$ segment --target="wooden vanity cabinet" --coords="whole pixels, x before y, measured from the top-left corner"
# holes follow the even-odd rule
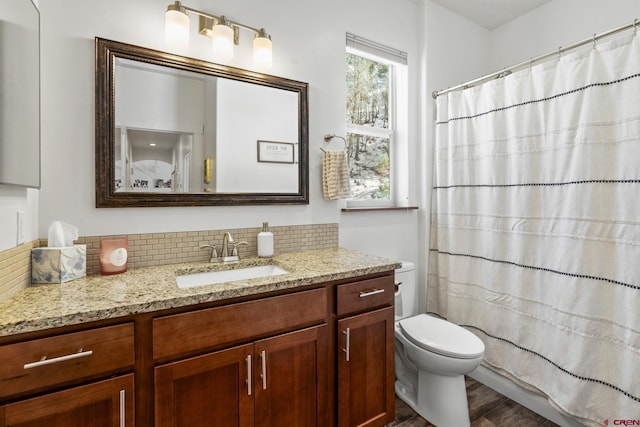
[[[4,405],[0,409],[0,427],[121,427],[134,425],[134,385],[133,374],[121,376],[28,399]]]
[[[326,412],[320,412],[326,377],[326,325],[322,325],[199,356],[160,366],[155,369],[155,390],[156,426],[178,427],[233,426],[312,426],[325,425]]]
[[[253,426],[254,405],[252,392],[247,388],[252,385],[248,381],[253,368],[252,358],[253,354],[253,345],[244,345],[207,354],[163,365],[155,368],[155,426],[207,426],[218,425],[222,427],[231,426]]]
[[[159,365],[154,368],[155,427],[254,426],[266,427],[293,426],[328,426],[327,402],[328,340],[326,288],[305,291],[154,319],[154,334],[158,339],[154,344],[154,355],[164,357],[180,354],[241,341],[250,342]],[[208,333],[203,333],[199,327],[206,325]]]
[[[338,427],[365,426],[383,426],[393,421],[395,417],[394,364],[394,310],[393,305],[395,285],[393,275],[341,285],[337,288],[337,312],[339,317],[337,321],[337,365]]]
[[[361,278],[329,282],[301,290],[294,290],[227,303],[180,307],[166,311],[136,314],[115,325],[113,319],[82,326],[68,327],[31,334],[23,339],[0,337],[0,427],[132,427],[137,423],[138,427],[256,426],[261,427],[301,426],[382,426],[394,420],[394,389],[393,271]]]
[[[32,426],[65,427],[105,426],[114,427],[134,426],[134,376],[131,372],[134,366],[134,329],[132,323],[122,324],[33,339],[0,346],[0,397],[5,403],[0,405],[0,426],[25,427]]]

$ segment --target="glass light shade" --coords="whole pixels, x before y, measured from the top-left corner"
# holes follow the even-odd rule
[[[187,48],[189,44],[189,25],[190,21],[188,15],[178,10],[167,10],[165,18],[165,39],[166,43],[173,47],[183,48]]]
[[[265,37],[255,37],[253,41],[253,61],[256,66],[261,68],[268,69],[272,68],[272,42],[269,38]]]
[[[213,50],[214,55],[217,59],[228,60],[233,59],[234,34],[234,30],[228,25],[219,24],[214,26],[212,30]]]

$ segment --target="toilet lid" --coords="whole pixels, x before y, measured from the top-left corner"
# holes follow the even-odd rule
[[[411,342],[420,347],[425,349],[445,356],[459,358],[475,358],[482,355],[485,348],[484,344],[477,336],[465,329],[448,321],[424,314],[422,314],[399,321],[400,326],[405,335]]]

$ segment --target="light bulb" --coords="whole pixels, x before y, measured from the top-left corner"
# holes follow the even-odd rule
[[[266,69],[270,69],[272,66],[272,42],[268,34],[262,30],[257,34],[253,41],[253,57],[254,65],[261,68]]]
[[[218,59],[225,60],[229,60],[233,58],[234,36],[234,31],[230,26],[220,23],[212,28],[213,50],[214,56]]]
[[[178,48],[187,48],[189,44],[189,17],[184,9],[178,1],[176,3],[168,7],[165,17],[165,40],[168,45]]]

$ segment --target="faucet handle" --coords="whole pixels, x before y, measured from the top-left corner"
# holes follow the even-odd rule
[[[218,255],[216,247],[213,245],[205,244],[201,244],[199,247],[202,249],[209,248],[212,250],[211,255],[211,261],[212,263],[214,259],[218,258]]]
[[[247,246],[249,242],[243,241],[237,243],[233,243],[232,256],[239,256],[238,254],[237,247],[240,246]]]

